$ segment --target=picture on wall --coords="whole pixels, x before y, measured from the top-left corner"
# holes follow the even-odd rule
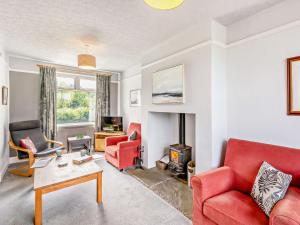
[[[140,89],[136,89],[134,90],[130,90],[130,106],[134,107],[141,106],[141,91]]]
[[[300,80],[300,56],[296,56],[298,57],[288,58],[287,61],[287,90],[288,102],[287,100],[288,106],[288,115],[299,116],[300,116],[300,84],[299,86]]]
[[[8,88],[4,86],[2,86],[2,105],[7,105],[8,103]]]
[[[152,76],[153,81],[152,100],[153,104],[159,104],[180,103],[184,103],[184,67],[183,65],[179,65],[174,67],[153,73],[153,78]]]

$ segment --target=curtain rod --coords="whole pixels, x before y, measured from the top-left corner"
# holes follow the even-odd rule
[[[104,75],[110,76],[114,74],[118,75],[121,74],[120,72],[99,70],[88,70],[82,69],[75,67],[67,66],[56,64],[37,64],[38,67],[51,66],[56,68],[58,72],[68,73],[86,75],[96,75],[100,73]]]

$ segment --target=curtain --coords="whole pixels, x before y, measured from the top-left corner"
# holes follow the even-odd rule
[[[41,85],[40,96],[40,113],[41,127],[43,132],[48,139],[54,140],[56,136],[56,70],[54,67],[42,66],[40,68]]]
[[[101,117],[104,116],[109,116],[110,114],[110,87],[111,75],[106,73],[96,74],[96,103],[95,114],[96,112],[95,119],[95,125],[96,131],[100,131],[101,129]]]

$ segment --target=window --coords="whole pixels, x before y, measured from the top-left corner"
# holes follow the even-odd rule
[[[62,76],[58,75],[57,78],[57,123],[60,124],[72,123],[89,122],[93,122],[95,119],[95,105],[96,99],[95,95],[96,83],[95,79],[78,76]]]
[[[74,78],[68,77],[57,77],[57,86],[60,88],[69,88],[74,89],[75,87],[75,82]]]

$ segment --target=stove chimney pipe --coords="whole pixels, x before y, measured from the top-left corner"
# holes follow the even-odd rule
[[[179,143],[180,145],[184,145],[185,147],[185,113],[179,113]]]

